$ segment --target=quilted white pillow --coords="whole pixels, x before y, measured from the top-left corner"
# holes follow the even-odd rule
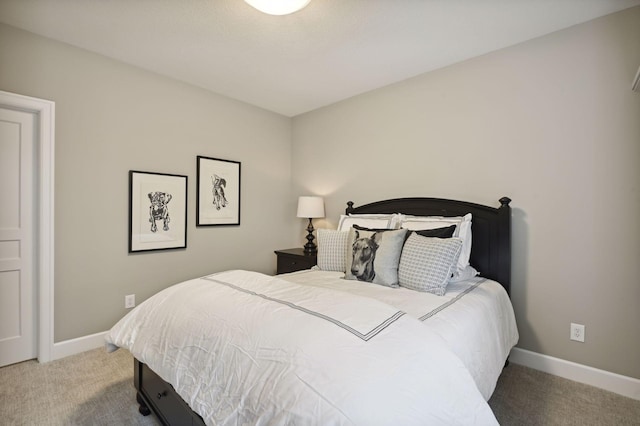
[[[463,244],[462,240],[458,238],[448,238],[448,239],[424,237],[411,233],[404,246],[401,254],[398,273],[399,285],[413,290],[432,293],[441,296],[445,294],[447,285],[458,260]]]
[[[472,237],[471,228],[472,216],[470,213],[460,217],[424,216],[416,216],[402,215],[400,218],[400,227],[415,231],[432,229],[444,227],[456,224],[456,229],[453,236],[461,239],[463,244],[456,268],[453,272],[456,277],[464,273],[469,263],[472,244]]]
[[[328,271],[346,272],[347,243],[349,232],[326,229],[317,229],[318,250],[317,255],[317,265],[321,270]]]
[[[352,215],[341,215],[339,221],[337,230],[342,231],[347,231],[355,225],[372,229],[398,229],[400,214],[354,214]]]

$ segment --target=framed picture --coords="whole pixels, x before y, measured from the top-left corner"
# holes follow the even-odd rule
[[[241,162],[197,156],[196,222],[196,226],[217,226],[240,225],[240,206]]]
[[[129,253],[149,251],[186,248],[187,210],[187,176],[137,171],[129,171]]]

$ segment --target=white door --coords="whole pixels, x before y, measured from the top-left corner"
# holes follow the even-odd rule
[[[35,170],[34,151],[35,121],[32,113],[0,108],[0,366],[6,365],[37,357],[37,339],[35,326],[35,310],[34,263],[34,198],[37,194],[34,187],[35,180],[33,175]]]

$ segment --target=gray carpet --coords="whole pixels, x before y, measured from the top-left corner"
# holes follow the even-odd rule
[[[590,386],[568,380],[512,363],[504,369],[489,403],[499,422],[504,425],[610,425],[614,426],[633,425],[640,425],[640,401],[628,398]]]
[[[135,400],[136,391],[133,385],[133,358],[126,350],[120,350],[109,354],[103,349],[97,349],[41,365],[36,361],[29,361],[0,368],[0,425],[50,426],[95,425],[161,425],[153,416],[143,417],[138,412],[138,406]]]
[[[133,384],[133,359],[127,351],[121,350],[108,354],[101,348],[45,364],[29,361],[0,368],[0,425],[44,425],[48,426],[89,425],[159,425],[159,421],[152,416],[144,417],[138,413]],[[640,401],[634,400],[517,365],[512,364],[504,370],[490,404],[500,423],[504,425],[640,425]]]

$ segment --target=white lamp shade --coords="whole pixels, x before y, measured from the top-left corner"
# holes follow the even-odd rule
[[[325,214],[323,197],[311,196],[300,196],[298,202],[297,217],[306,218],[323,218]]]
[[[246,0],[244,1],[256,9],[264,13],[274,15],[285,15],[293,13],[307,6],[310,0]]]

